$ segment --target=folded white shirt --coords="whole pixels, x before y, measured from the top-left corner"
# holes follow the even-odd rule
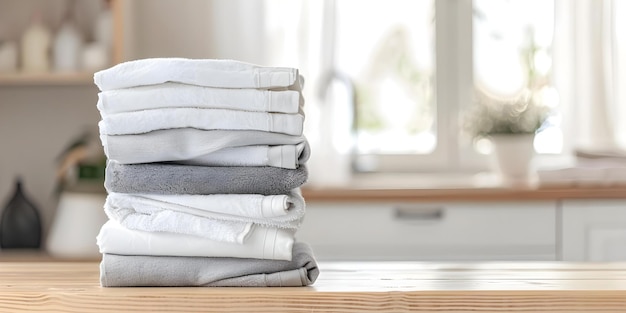
[[[298,70],[294,68],[278,67],[266,67],[233,60],[201,59],[169,58],[150,58],[124,62],[94,74],[94,81],[101,91],[172,82],[176,82],[201,86],[224,88],[258,88],[265,89],[291,86],[299,80]]]
[[[268,166],[292,169],[296,169],[300,164],[304,164],[308,159],[310,155],[310,146],[305,142],[297,145],[261,146],[247,146],[230,148],[226,148],[209,154],[182,160],[164,160],[148,161],[150,162],[173,161],[179,164],[184,164],[206,166]]]
[[[243,154],[238,159],[242,164],[251,165],[257,162],[261,167],[264,162],[257,159],[262,152],[256,151],[253,156],[243,156],[251,151],[245,150],[231,150],[232,152],[218,153],[216,157],[214,153],[231,148],[255,146],[262,146],[267,147],[267,166],[290,168],[294,165],[306,162],[311,154],[305,136],[293,136],[284,134],[261,131],[231,130],[202,130],[191,128],[178,128],[176,129],[159,130],[137,135],[100,135],[106,157],[121,164],[128,164],[190,160],[196,160],[199,165],[208,165],[203,163],[203,157],[208,158],[204,161],[219,162],[213,159],[220,156],[227,159],[229,154]],[[283,159],[279,161],[276,151],[272,146],[285,146],[283,145],[295,146],[295,155],[293,156],[281,148],[280,155]],[[292,163],[290,159],[295,159],[296,164]]]
[[[308,159],[310,155],[310,148],[307,141],[296,145],[282,145],[272,146],[264,145],[246,146],[221,149],[204,155],[182,156],[179,150],[176,157],[164,157],[164,155],[155,153],[150,154],[134,155],[131,161],[109,158],[122,164],[165,162],[203,166],[269,166],[290,169],[296,169],[300,164],[304,164]]]
[[[137,111],[149,109],[184,107],[209,108],[267,112],[290,113],[298,113],[304,101],[299,90],[283,90],[237,89],[215,88],[173,83],[165,83],[163,84],[105,91],[99,92],[97,106],[102,116],[116,113]]]
[[[214,241],[194,236],[160,232],[147,232],[127,229],[115,221],[109,220],[102,227],[97,237],[97,242],[100,253],[127,255],[178,256],[219,257],[229,257],[286,260],[292,260],[292,248],[294,241],[294,231],[285,229],[268,228],[254,225],[243,244],[229,243]]]
[[[109,193],[104,206],[105,212],[110,219],[118,222],[127,228],[136,230],[169,232],[173,233],[193,235],[219,241],[243,243],[250,228],[250,223],[268,227],[298,229],[305,214],[305,205],[299,189],[295,189],[289,195],[273,195],[267,196],[250,194],[174,195],[136,194]]]
[[[298,136],[302,135],[304,119],[303,114],[294,114],[254,112],[220,109],[178,108],[164,108],[112,114],[106,116],[99,122],[100,134],[110,135],[139,134],[161,129],[184,128],[188,127],[207,130],[215,130],[219,129],[230,130],[257,130]]]

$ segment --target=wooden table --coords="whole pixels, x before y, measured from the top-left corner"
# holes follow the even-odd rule
[[[500,312],[504,311],[543,312],[626,312],[626,263],[499,263],[400,263],[396,262],[354,263],[320,263],[321,274],[314,286],[299,288],[100,288],[98,281],[99,270],[96,262],[25,262],[2,262],[0,266],[0,312],[186,312],[190,311],[211,312],[462,312]]]

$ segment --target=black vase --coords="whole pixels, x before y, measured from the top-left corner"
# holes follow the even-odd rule
[[[0,220],[0,248],[4,249],[17,248],[39,248],[41,243],[41,224],[39,214],[37,208],[27,199],[22,190],[22,184],[20,179],[17,178],[15,192],[11,199],[4,208]]]

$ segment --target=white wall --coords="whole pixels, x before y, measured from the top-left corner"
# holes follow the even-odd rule
[[[264,1],[233,0],[185,0],[181,1],[159,0],[135,0],[125,2],[125,19],[126,39],[125,46],[126,58],[130,60],[153,57],[221,58],[235,59],[255,63],[262,63],[265,58],[263,54],[265,44],[262,37],[263,27],[262,13]],[[245,9],[241,8],[245,2]]]
[[[210,1],[204,0],[188,0],[178,1],[156,0],[137,0],[127,1],[126,10],[127,17],[125,27],[127,31],[125,35],[131,36],[132,40],[126,42],[128,55],[126,59],[136,59],[154,57],[173,57],[208,58],[211,54],[210,47],[211,33],[209,29]]]

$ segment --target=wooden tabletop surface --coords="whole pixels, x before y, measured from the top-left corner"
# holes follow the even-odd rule
[[[422,263],[396,262],[320,263],[321,275],[312,287],[292,288],[101,288],[98,282],[99,271],[97,262],[26,262],[0,262],[0,312],[242,312],[487,312],[517,311],[530,312],[626,312],[626,263],[540,263],[536,262],[516,263]]]

